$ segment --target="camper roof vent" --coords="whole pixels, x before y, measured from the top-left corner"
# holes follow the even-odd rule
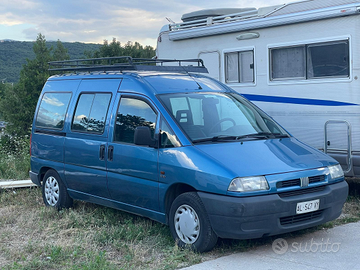
[[[238,17],[242,14],[240,13],[246,13],[243,15],[249,15],[249,11],[253,14],[257,13],[257,9],[255,8],[220,8],[218,9],[211,9],[201,10],[184,14],[180,19],[184,22],[190,22],[190,21],[206,19],[209,17],[215,17],[227,15],[232,14],[237,14]]]
[[[255,8],[224,8],[220,9],[210,9],[202,10],[184,14],[181,19],[184,22],[180,23],[170,24],[170,31],[173,31],[187,29],[197,27],[207,26],[220,23],[227,23],[236,20],[242,20],[250,18],[258,17],[258,10]]]

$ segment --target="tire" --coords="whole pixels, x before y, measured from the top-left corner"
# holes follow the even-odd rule
[[[169,214],[169,222],[171,234],[177,243],[179,247],[183,248],[188,247],[197,252],[203,252],[210,251],[215,246],[218,237],[212,229],[209,219],[204,206],[200,198],[196,192],[189,192],[180,195],[173,201]]]
[[[73,200],[68,194],[66,187],[62,181],[60,177],[56,171],[52,170],[48,170],[45,175],[43,180],[42,187],[42,192],[43,200],[46,206],[50,206],[55,208],[59,210],[63,208],[68,208],[72,206]]]

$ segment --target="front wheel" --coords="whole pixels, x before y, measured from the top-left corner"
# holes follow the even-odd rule
[[[205,252],[211,250],[215,245],[217,241],[217,236],[212,229],[207,213],[203,204],[196,192],[190,192],[179,195],[172,204],[169,215],[169,220],[170,230],[173,237],[177,242],[178,246],[182,248],[188,246],[198,252]]]
[[[72,198],[69,196],[66,188],[57,172],[53,170],[48,170],[45,175],[42,185],[42,192],[43,198],[45,205],[54,207],[58,209],[67,208],[71,207],[73,202]]]

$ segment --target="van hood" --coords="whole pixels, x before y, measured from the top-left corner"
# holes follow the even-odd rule
[[[300,142],[294,138],[284,138],[282,139],[274,139],[238,142],[230,142],[207,144],[197,144],[195,147],[220,163],[239,177],[275,174],[282,173],[313,169],[336,164],[338,163],[334,159],[320,151],[310,147]]]

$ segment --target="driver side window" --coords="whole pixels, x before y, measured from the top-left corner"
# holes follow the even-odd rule
[[[149,104],[142,100],[133,98],[128,98],[126,97],[121,99],[117,114],[115,126],[114,141],[134,144],[134,135],[136,127],[143,126],[147,126],[150,128],[153,139],[154,138],[156,123],[157,115],[154,111]]]

